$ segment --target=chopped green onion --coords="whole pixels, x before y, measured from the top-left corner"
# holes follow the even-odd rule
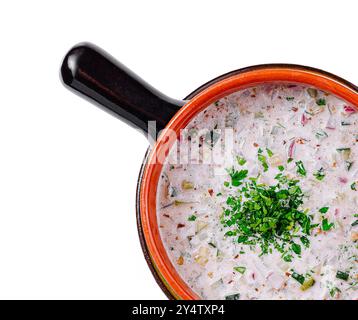
[[[234,267],[233,269],[238,272],[242,274],[244,274],[246,270],[246,267],[240,266],[236,266],[238,267]]]
[[[291,277],[297,281],[302,285],[304,284],[305,278],[304,276],[295,272],[293,272],[291,276]]]
[[[297,173],[298,173],[303,176],[306,176],[307,173],[302,161],[297,161],[296,163],[297,169]]]
[[[188,221],[194,221],[198,218],[194,215],[192,215],[188,217]]]

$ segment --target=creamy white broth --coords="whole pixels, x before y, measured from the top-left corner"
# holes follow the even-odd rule
[[[175,164],[167,162],[163,167],[157,195],[157,216],[162,240],[174,267],[191,289],[203,299],[357,299],[357,249],[358,227],[355,223],[358,219],[358,174],[358,115],[350,105],[334,96],[315,89],[296,85],[280,84],[267,84],[239,91],[223,98],[208,107],[191,120],[187,127],[188,131],[180,141],[180,147],[187,151],[196,142],[200,144],[201,157],[205,144],[223,143],[224,134],[215,132],[233,127],[233,139],[232,163],[179,163]],[[260,246],[238,243],[237,237],[227,236],[228,228],[221,221],[228,197],[237,194],[237,188],[229,184],[230,177],[226,170],[233,165],[236,170],[248,170],[248,176],[259,176],[260,183],[271,186],[283,166],[285,175],[298,180],[304,196],[301,208],[312,216],[312,224],[317,224],[308,237],[310,243],[308,248],[301,244],[301,254],[293,254],[292,261],[285,261],[281,253],[276,250],[263,255]],[[193,139],[197,130],[209,128],[213,142],[207,142],[205,137],[199,140]],[[258,149],[263,151],[267,160],[268,170],[264,171],[263,164],[258,159]],[[305,177],[298,173],[297,164],[300,160],[304,167]],[[326,231],[322,230],[323,219],[332,226]],[[297,275],[304,277],[305,288],[297,279]],[[171,155],[176,156],[180,152],[172,147]],[[246,160],[245,164],[238,164],[237,158]],[[326,213],[318,212],[322,208],[328,208]],[[271,157],[266,154],[266,149],[272,152]],[[320,173],[324,175],[323,179],[318,179]],[[223,152],[222,158],[227,157]]]

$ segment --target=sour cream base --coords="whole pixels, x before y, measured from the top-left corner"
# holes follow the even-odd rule
[[[225,236],[227,230],[220,221],[227,198],[237,191],[226,183],[231,179],[226,171],[228,164],[223,159],[222,163],[172,163],[168,160],[163,167],[157,194],[157,216],[161,237],[172,263],[181,277],[194,292],[204,299],[358,299],[357,282],[357,250],[358,228],[356,223],[358,211],[358,114],[352,106],[332,95],[312,88],[286,84],[267,84],[239,91],[229,95],[212,104],[193,118],[186,128],[189,133],[179,143],[184,150],[189,150],[196,143],[200,144],[199,150],[203,149],[207,142],[205,138],[193,139],[197,131],[208,128],[212,132],[209,144],[223,143],[224,135],[215,135],[215,130],[233,128],[233,157],[246,159],[246,164],[232,163],[235,168],[245,168],[251,177],[260,175],[261,182],[272,186],[279,166],[283,166],[287,175],[298,179],[305,196],[303,206],[312,216],[313,222],[318,225],[312,231],[309,248],[304,249],[289,262],[283,260],[281,254],[273,249],[272,253],[261,255],[260,247],[239,244],[234,237]],[[273,154],[268,160],[268,170],[264,173],[262,165],[257,158],[258,148],[271,150]],[[314,283],[304,290],[299,282],[293,277],[293,272],[309,279],[314,279]],[[302,161],[307,174],[303,176],[297,172],[296,161]],[[327,231],[321,229],[324,218],[334,226]],[[179,150],[172,148],[170,156],[176,156]],[[349,277],[346,281],[339,276],[340,272]],[[317,178],[320,171],[325,176],[321,180]],[[323,214],[318,210],[327,207],[327,212]]]

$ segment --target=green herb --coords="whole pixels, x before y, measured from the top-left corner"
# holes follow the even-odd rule
[[[350,225],[352,226],[357,226],[358,224],[358,220],[357,220]]]
[[[323,98],[319,98],[321,99],[317,99],[316,102],[317,105],[322,106],[326,105],[326,100]]]
[[[294,252],[298,255],[302,254],[301,253],[301,246],[295,243],[292,243],[291,247],[293,252]]]
[[[278,167],[279,171],[282,171],[280,172],[284,171],[285,167],[284,169],[284,166],[280,165]]]
[[[341,271],[337,271],[336,276],[336,278],[347,281],[349,277],[349,273]]]
[[[287,163],[291,163],[293,160],[293,158],[288,158]]]
[[[330,207],[323,207],[319,209],[319,212],[324,214],[328,212],[329,208]]]
[[[333,287],[330,291],[330,296],[333,297],[335,296],[337,292],[341,292],[341,290],[339,288],[335,287]]]
[[[225,187],[229,187],[230,183],[226,181],[225,180],[224,185]]]
[[[222,193],[220,192],[215,195],[217,196],[222,196]]]
[[[211,242],[208,243],[208,245],[212,246],[210,247],[216,248],[216,245]]]
[[[296,273],[298,272],[293,272],[291,276],[291,277],[297,281],[302,285],[304,284],[305,278],[303,275]]]
[[[286,262],[292,262],[292,260],[293,256],[289,254],[287,254],[283,256],[283,260]]]
[[[309,247],[310,243],[310,242],[307,237],[303,236],[301,236],[300,239],[303,245],[307,248]]]
[[[246,165],[244,164],[247,162],[244,158],[238,157],[237,156],[237,161],[240,166]]]
[[[286,100],[289,101],[293,101],[294,99],[294,97],[286,97]]]
[[[328,223],[328,222],[327,218],[326,218],[322,220],[322,230],[325,231],[329,231],[334,225],[334,223]]]
[[[246,270],[246,267],[240,266],[236,266],[238,267],[234,267],[233,269],[238,272],[242,274],[244,274]]]
[[[239,170],[241,171],[234,170],[234,168],[228,170],[228,172],[231,178],[231,184],[236,187],[241,185],[242,184],[242,180],[246,178],[248,173],[248,170]]]
[[[357,191],[356,184],[356,182],[353,182],[351,185],[351,189],[355,191]]]
[[[264,169],[264,172],[268,171],[269,166],[268,165],[267,160],[265,156],[261,154],[262,150],[261,153],[259,148],[258,155],[258,157],[257,155],[259,161],[260,161]]]
[[[306,176],[307,173],[302,161],[297,161],[296,163],[295,161],[297,168],[297,173],[298,173],[302,176]]]
[[[266,148],[267,153],[269,157],[272,157],[273,155],[273,153],[270,149]]]
[[[320,169],[315,173],[313,175],[317,180],[321,181],[323,180],[325,176],[324,169],[322,168]]]
[[[299,209],[303,203],[303,193],[298,183],[300,181],[291,179],[281,173],[276,176],[277,184],[269,186],[257,183],[257,177],[250,177],[244,180],[240,180],[241,185],[236,195],[228,196],[222,217],[221,222],[225,227],[229,228],[225,235],[237,237],[237,242],[241,244],[252,246],[258,244],[263,254],[271,253],[273,248],[282,254],[282,258],[286,261],[292,260],[292,254],[301,255],[301,246],[293,241],[297,237],[304,237],[301,241],[305,247],[309,247],[309,240],[305,237],[310,235],[312,230],[316,225],[311,224],[312,219],[308,212]]]
[[[188,221],[194,221],[198,218],[194,215],[192,215],[188,217]]]
[[[234,294],[225,296],[225,300],[239,300],[240,298],[240,294],[238,293]]]

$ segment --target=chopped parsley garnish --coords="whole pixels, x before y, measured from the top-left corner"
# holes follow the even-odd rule
[[[334,225],[334,223],[329,223],[327,218],[326,218],[322,220],[322,230],[325,231],[329,231]]]
[[[303,202],[303,193],[298,183],[300,181],[291,179],[281,173],[276,176],[277,184],[269,186],[257,182],[258,177],[250,177],[246,179],[247,173],[240,175],[246,177],[241,179],[237,193],[228,197],[221,220],[222,224],[229,229],[225,235],[231,237],[236,237],[236,241],[241,244],[251,246],[258,245],[261,249],[261,254],[269,254],[274,249],[281,253],[282,257],[285,261],[292,261],[293,255],[300,255],[302,250],[301,245],[294,241],[298,236],[305,247],[309,247],[309,241],[306,236],[310,235],[312,230],[316,225],[311,224],[312,218],[307,212],[300,209]],[[233,186],[237,186],[237,181],[235,180]]]
[[[295,243],[292,243],[291,248],[293,252],[294,252],[298,255],[302,254],[301,253],[301,246]]]
[[[357,191],[357,183],[355,182],[354,181],[351,185],[351,189],[355,191]]]
[[[280,165],[278,167],[279,171],[282,171],[280,172],[284,171],[285,167],[284,169],[284,166]]]
[[[319,212],[324,214],[328,212],[329,208],[330,207],[323,207],[319,209]]]
[[[313,175],[317,180],[321,181],[323,180],[325,176],[324,169],[322,168],[320,169],[315,173]]]
[[[192,215],[188,217],[188,221],[194,221],[198,218],[194,215]]]
[[[326,100],[323,98],[319,98],[321,99],[317,99],[316,102],[317,105],[322,106],[326,105]]]
[[[228,172],[231,178],[231,184],[236,187],[241,185],[243,180],[247,177],[248,171],[249,170],[242,170],[238,171],[233,168],[231,168]]]
[[[294,99],[294,97],[286,97],[286,100],[289,101],[293,101]]]
[[[336,278],[347,281],[349,277],[349,273],[341,271],[338,270],[336,274]]]
[[[241,157],[237,157],[237,161],[240,166],[246,165],[244,164],[247,162],[246,159],[245,159]]]
[[[267,153],[269,157],[272,157],[273,155],[273,153],[270,149],[266,148]]]
[[[296,163],[295,161],[297,168],[297,173],[301,175],[302,176],[306,176],[307,172],[304,166],[302,161],[297,161]]]
[[[268,165],[266,155],[265,157],[262,153],[262,149],[260,147],[258,150],[258,156],[257,154],[258,159],[261,163],[264,170],[264,172],[268,171],[269,166]],[[267,150],[269,150],[268,148]]]

